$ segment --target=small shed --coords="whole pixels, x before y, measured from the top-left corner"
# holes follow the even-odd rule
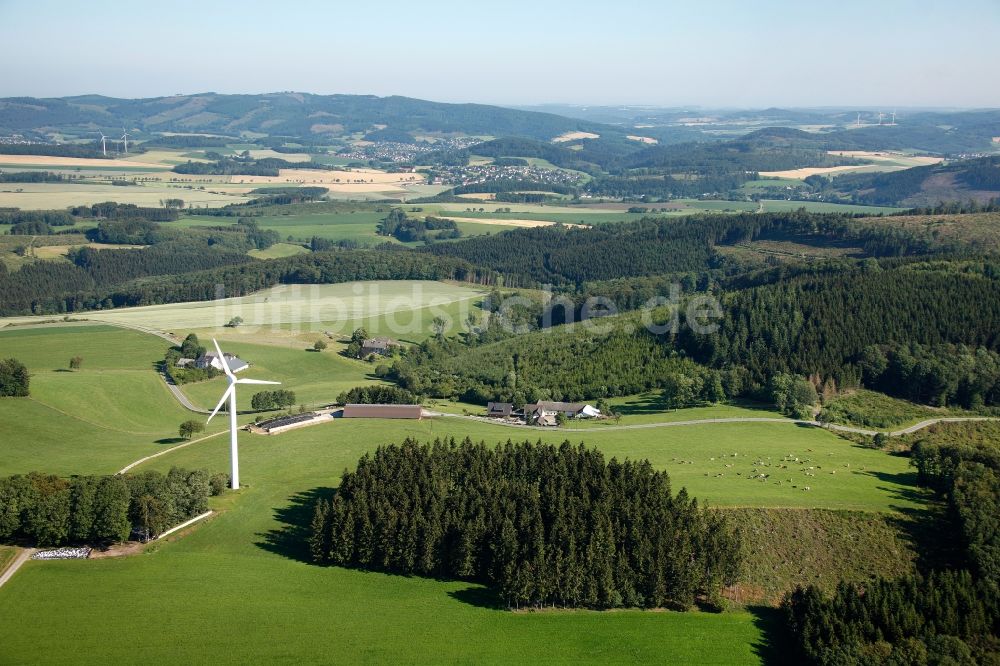
[[[423,412],[422,407],[418,405],[374,404],[346,404],[343,409],[342,418],[369,418],[392,419],[413,419],[418,420],[422,418]]]

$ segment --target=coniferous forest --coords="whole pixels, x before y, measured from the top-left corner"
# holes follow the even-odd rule
[[[599,451],[565,443],[560,446],[510,442],[492,449],[483,443],[444,441],[422,444],[410,439],[362,456],[355,471],[345,473],[334,497],[318,501],[308,541],[315,562],[406,574],[463,579],[488,584],[506,607],[666,607],[687,610],[697,602],[720,605],[722,587],[733,582],[739,565],[739,545],[722,514],[705,510],[683,490],[673,494],[667,473],[653,470],[648,461],[606,461]]]
[[[877,580],[861,586],[841,582],[832,596],[826,596],[814,586],[801,587],[786,597],[783,607],[801,662],[817,664],[891,663],[896,664],[994,664],[1000,649],[1000,469],[999,430],[995,423],[970,423],[932,429],[914,436],[911,456],[921,484],[931,488],[949,507],[936,536],[938,540],[954,542],[956,552],[942,561],[933,562],[927,571],[897,580]]]

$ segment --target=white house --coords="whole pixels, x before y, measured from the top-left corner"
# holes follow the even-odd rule
[[[223,365],[216,352],[207,352],[196,360],[195,366],[200,369],[214,368],[218,370],[223,370]],[[229,353],[223,353],[229,367],[232,372],[237,373],[249,367],[248,363]]]
[[[602,416],[600,410],[590,404],[542,401],[524,406],[524,414],[527,422],[539,425],[555,425],[557,414],[562,413],[568,418],[594,418]]]

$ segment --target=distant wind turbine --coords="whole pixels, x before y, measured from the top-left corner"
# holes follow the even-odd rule
[[[100,132],[102,148],[102,153],[105,158],[107,156],[106,145],[106,139],[107,137],[102,133],[104,132]]]
[[[231,458],[231,487],[235,490],[239,489],[238,448],[237,442],[236,399],[236,384],[266,385],[279,385],[279,382],[242,378],[238,379],[229,368],[228,363],[217,342],[214,338],[212,339],[219,359],[228,381],[228,386],[217,405],[207,420],[208,423],[219,411],[228,399],[229,403]]]
[[[128,152],[128,144],[127,142],[128,134],[125,128],[124,124],[123,123],[123,133],[122,137],[121,137],[124,142],[124,151],[126,155]]]

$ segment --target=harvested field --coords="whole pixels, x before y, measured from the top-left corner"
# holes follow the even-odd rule
[[[50,166],[55,168],[94,167],[124,167],[154,169],[169,169],[168,165],[158,164],[129,159],[78,158],[36,155],[14,155],[0,154],[0,165],[35,167]]]
[[[86,247],[98,250],[103,249],[140,249],[147,246],[141,245],[119,245],[100,243],[89,243],[65,245],[49,245],[34,248],[34,253],[37,258],[42,259],[51,259],[67,255],[70,250],[75,248]]]
[[[780,171],[764,172],[759,172],[760,178],[783,178],[804,180],[806,178],[813,175],[823,175],[853,171],[866,167],[860,166],[837,166],[833,167],[810,167]]]
[[[658,144],[658,140],[654,139],[655,138],[633,135],[627,135],[626,138],[630,140],[639,142],[647,144]]]
[[[779,171],[763,172],[759,174],[761,178],[778,178],[803,179],[813,175],[823,175],[859,171],[891,171],[940,163],[944,158],[930,156],[912,155],[883,151],[827,151],[829,155],[861,159],[871,162],[867,165],[824,167],[809,167]]]
[[[493,224],[511,227],[519,227],[528,228],[550,226],[557,222],[543,220],[495,218],[477,218],[448,216],[449,219],[462,223],[489,224]],[[564,223],[564,226],[573,227],[586,227],[587,225]]]
[[[552,139],[554,143],[566,142],[584,139],[596,139],[600,137],[600,134],[578,131],[573,132],[567,132]]]
[[[872,160],[873,161],[886,161],[911,166],[923,166],[940,163],[944,160],[940,157],[919,155],[909,155],[884,151],[828,151],[828,154],[838,156]]]

